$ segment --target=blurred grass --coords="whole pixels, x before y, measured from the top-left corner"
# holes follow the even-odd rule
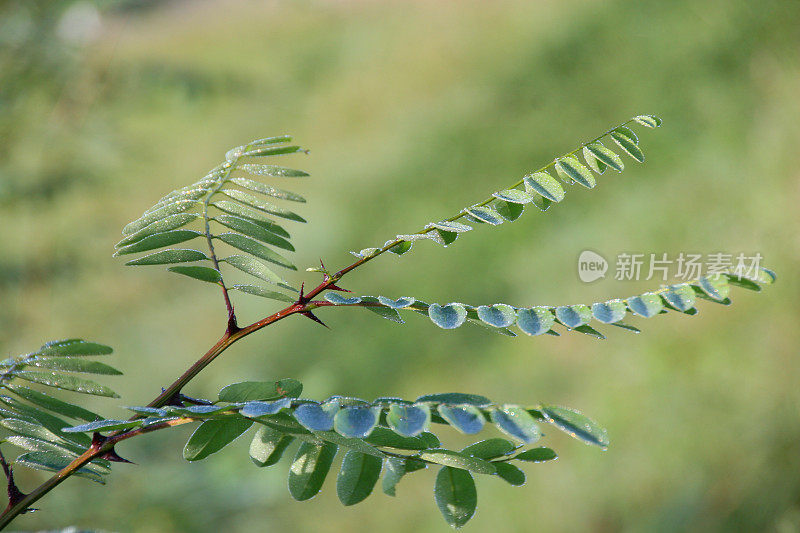
[[[194,383],[188,393],[207,397],[232,380],[295,377],[305,382],[307,395],[403,396],[454,389],[480,393],[500,401],[545,401],[579,408],[609,428],[613,446],[604,454],[557,435],[549,435],[562,460],[528,468],[529,484],[518,490],[492,479],[480,480],[478,515],[468,527],[476,531],[800,531],[798,310],[800,86],[800,3],[597,1],[562,2],[176,2],[108,14],[100,38],[74,51],[58,76],[21,77],[13,115],[2,115],[5,144],[1,169],[0,347],[6,355],[24,352],[50,339],[77,335],[109,343],[118,351],[112,362],[128,374],[115,384],[126,405],[146,402],[216,340],[224,319],[218,292],[153,270],[128,270],[109,257],[120,228],[168,191],[193,181],[219,161],[227,148],[253,138],[291,132],[312,154],[286,161],[314,176],[295,188],[308,198],[308,227],[294,228],[298,267],[313,266],[321,256],[333,268],[349,262],[347,251],[374,245],[466,206],[620,121],[642,112],[662,115],[664,128],[642,134],[647,163],[601,179],[595,191],[571,189],[563,206],[493,230],[481,227],[446,250],[424,242],[404,258],[384,257],[347,278],[345,286],[361,294],[414,295],[428,301],[571,303],[635,294],[654,282],[579,282],[574,270],[578,253],[588,247],[612,258],[619,252],[761,252],[780,282],[760,295],[736,291],[732,308],[704,305],[698,318],[668,316],[644,323],[642,336],[613,330],[605,343],[581,337],[507,339],[470,328],[446,333],[413,316],[401,327],[360,312],[324,314],[331,332],[306,321],[287,321],[236,346]],[[44,510],[18,519],[17,528],[41,528],[68,525],[127,531],[444,531],[432,498],[433,475],[420,474],[401,483],[396,501],[377,494],[354,508],[341,508],[330,482],[313,502],[293,503],[285,490],[286,465],[262,471],[251,466],[243,441],[200,464],[183,463],[179,452],[186,430],[130,442],[122,452],[141,466],[117,468],[106,489],[73,480],[41,502]],[[238,312],[245,320],[265,314],[265,303],[241,298]],[[43,477],[20,473],[23,489]]]

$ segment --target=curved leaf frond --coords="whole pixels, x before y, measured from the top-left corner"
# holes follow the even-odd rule
[[[290,144],[291,136],[281,136],[256,140],[228,151],[225,160],[197,182],[167,194],[139,218],[122,228],[123,238],[116,246],[116,256],[143,253],[147,255],[128,261],[125,265],[169,265],[195,263],[189,266],[170,266],[167,270],[198,280],[225,285],[220,264],[225,264],[283,288],[294,290],[267,263],[291,270],[297,270],[293,263],[274,248],[294,252],[289,233],[276,220],[306,222],[301,216],[279,205],[274,201],[305,202],[303,196],[261,182],[251,177],[292,178],[307,176],[303,171],[257,162],[260,158],[304,152],[301,148]],[[286,299],[283,293],[256,287],[244,292],[269,298]],[[246,254],[220,257],[216,249],[221,243]],[[196,242],[199,249],[172,247],[190,245]]]
[[[548,405],[525,406],[496,403],[482,396],[462,393],[428,394],[411,401],[395,398],[379,398],[371,402],[360,398],[334,396],[320,402],[299,398],[303,386],[295,380],[285,379],[275,382],[243,382],[230,385],[220,390],[218,402],[194,399],[190,405],[171,405],[160,408],[128,407],[134,413],[146,417],[132,420],[98,420],[64,429],[64,434],[73,435],[103,431],[125,431],[178,419],[200,423],[185,445],[184,456],[189,461],[202,460],[226,447],[252,427],[256,427],[249,449],[249,456],[258,467],[276,465],[293,445],[299,444],[289,466],[289,489],[291,496],[300,501],[311,499],[320,492],[333,467],[335,458],[341,452],[343,458],[336,480],[337,495],[344,505],[353,505],[366,499],[374,491],[383,471],[382,491],[392,496],[396,495],[396,486],[404,476],[431,466],[438,469],[434,494],[446,520],[452,525],[461,526],[473,516],[476,491],[474,474],[497,476],[513,486],[522,485],[526,479],[520,465],[554,460],[557,456],[552,449],[534,444],[543,437],[541,424],[548,424],[588,444],[605,449],[609,444],[606,430],[579,412],[568,408]],[[472,435],[492,425],[499,435],[477,441],[459,450],[447,449],[433,432],[435,426],[448,425],[464,434]],[[20,438],[15,441],[42,459],[56,448]],[[85,474],[98,475],[92,470]]]
[[[473,228],[467,223],[497,225],[516,220],[523,213],[525,205],[532,204],[542,211],[546,211],[550,206],[563,200],[566,194],[563,185],[580,185],[590,189],[596,186],[595,174],[602,175],[608,167],[620,173],[624,170],[624,162],[620,156],[606,145],[612,142],[627,155],[639,162],[645,161],[638,137],[628,126],[637,124],[653,129],[661,125],[661,119],[653,115],[639,115],[606,132],[531,173],[506,189],[496,191],[479,203],[466,207],[453,216],[438,222],[432,222],[416,233],[399,235],[393,240],[386,242],[382,248],[369,248],[352,253],[360,258],[367,258],[388,251],[401,255],[409,250],[414,242],[421,240],[430,240],[446,246],[455,241],[459,235]]]
[[[673,311],[689,315],[697,315],[696,303],[698,299],[729,305],[731,301],[728,296],[732,285],[760,292],[761,286],[774,283],[776,276],[771,270],[761,267],[757,271],[745,273],[729,272],[703,276],[692,281],[665,286],[659,289],[623,299],[614,299],[587,305],[583,304],[556,306],[515,307],[504,303],[476,306],[455,302],[444,305],[427,303],[412,297],[402,297],[395,300],[382,296],[345,297],[335,292],[326,292],[324,305],[361,307],[399,323],[404,322],[397,310],[410,310],[426,316],[436,325],[444,329],[455,329],[466,323],[483,326],[508,336],[517,336],[509,327],[514,325],[525,334],[533,336],[542,334],[559,335],[556,326],[561,326],[568,331],[576,331],[601,339],[606,337],[590,324],[598,322],[619,327],[632,332],[639,332],[638,328],[622,322],[629,314],[646,318]]]
[[[107,397],[118,397],[111,389],[94,381],[84,378],[79,374],[120,375],[120,371],[104,363],[86,358],[110,354],[113,350],[106,345],[77,339],[67,339],[48,343],[32,353],[6,359],[0,363],[0,427],[12,434],[3,440],[26,451],[15,460],[15,464],[45,471],[59,471],[87,450],[92,442],[89,436],[66,431],[73,423],[67,422],[64,418],[89,422],[101,419],[98,414],[54,396],[55,389]],[[98,457],[75,474],[104,484],[104,475],[110,473],[110,461]],[[25,382],[52,389],[46,392],[29,387]]]

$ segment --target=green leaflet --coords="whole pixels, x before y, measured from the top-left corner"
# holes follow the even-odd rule
[[[428,313],[431,320],[438,326],[444,329],[452,329],[460,327],[465,321],[467,316],[466,309],[460,304],[456,303],[452,303],[442,306],[435,304],[431,304],[428,309]]]
[[[108,346],[92,342],[88,342],[80,339],[66,339],[68,340],[53,341],[46,344],[39,349],[38,353],[42,355],[81,356],[108,355],[113,352],[112,348]]]
[[[642,317],[649,318],[661,312],[663,308],[663,304],[659,296],[653,293],[646,293],[641,295],[628,298],[626,301],[628,306],[632,312]]]
[[[205,254],[196,250],[186,249],[169,249],[153,253],[137,259],[126,262],[126,266],[150,265],[173,264],[171,263],[191,262],[210,259]]]
[[[99,420],[76,426],[67,427],[62,430],[67,433],[77,433],[101,431],[124,430],[134,428],[142,425],[142,420],[127,421],[123,420]]]
[[[251,238],[240,234],[232,233],[223,233],[214,237],[238,249],[270,262],[291,270],[296,270],[296,267],[288,260],[266,246]]]
[[[468,471],[448,467],[444,467],[438,472],[435,483],[434,494],[436,503],[448,524],[456,528],[462,527],[471,519],[475,512],[477,504],[477,492],[472,475]]]
[[[653,128],[660,127],[663,121],[658,117],[654,115],[639,115],[633,119],[638,123],[643,125],[647,127]]]
[[[431,449],[419,452],[419,458],[430,462],[457,469],[461,469],[483,474],[491,474],[495,473],[495,469],[492,463],[482,459],[450,450],[444,449]]]
[[[671,285],[668,290],[661,295],[669,305],[680,311],[685,312],[693,309],[696,301],[696,297],[694,291],[690,285],[687,284]]]
[[[644,157],[643,153],[637,144],[638,140],[637,138],[630,136],[631,130],[619,128],[610,134],[615,143],[623,149],[626,153],[639,162],[644,162]]]
[[[76,453],[66,448],[55,443],[33,438],[14,435],[4,438],[8,443],[28,451],[35,451],[51,453],[71,460],[78,456]]]
[[[493,409],[490,414],[493,423],[502,431],[513,438],[520,440],[528,444],[536,441],[541,437],[541,433],[534,419],[523,407],[505,405],[501,407]]]
[[[53,443],[66,447],[73,453],[79,454],[86,450],[77,444],[66,440],[49,429],[37,423],[13,418],[5,418],[0,420],[0,426],[18,435]]]
[[[506,202],[520,204],[530,203],[533,199],[533,198],[528,192],[516,189],[507,189],[493,193],[492,196],[497,199]]]
[[[36,405],[57,413],[71,418],[91,421],[102,418],[95,413],[73,404],[66,402],[30,388],[6,383],[5,387],[24,399]]]
[[[632,130],[626,126],[619,126],[613,130],[613,133],[617,133],[618,135],[622,135],[627,137],[634,143],[638,145],[639,141],[638,135]]]
[[[493,205],[494,208],[499,215],[508,221],[513,221],[519,218],[523,212],[524,208],[522,204],[498,200]]]
[[[143,228],[135,233],[129,235],[118,243],[116,247],[122,247],[133,243],[155,234],[177,229],[185,225],[198,219],[201,215],[197,213],[178,213],[154,222]]]
[[[176,214],[185,212],[194,207],[202,207],[202,202],[194,200],[180,200],[175,202],[166,204],[153,211],[148,212],[138,219],[130,223],[123,228],[122,234],[127,236],[135,233],[155,222]]]
[[[585,156],[588,164],[589,158],[599,161],[618,172],[622,172],[624,169],[624,164],[621,158],[615,153],[603,145],[599,141],[586,146],[585,149],[590,154]]]
[[[476,221],[486,223],[493,225],[501,225],[505,220],[495,211],[489,207],[479,206],[473,206],[464,210]]]
[[[284,135],[280,136],[270,137],[252,141],[246,145],[238,146],[229,150],[225,155],[226,161],[232,161],[241,157],[242,157],[246,149],[250,149],[274,144],[287,143],[292,141],[293,137],[289,135]]]
[[[477,433],[483,429],[485,423],[485,419],[480,409],[472,405],[463,405],[451,406],[442,404],[438,406],[437,410],[440,416],[450,425],[465,434],[473,434]]]
[[[577,328],[589,322],[592,317],[592,311],[588,306],[581,304],[568,306],[561,306],[556,308],[555,311],[556,318],[567,327],[573,329]]]
[[[257,223],[241,217],[222,214],[215,217],[215,221],[233,230],[258,240],[265,243],[270,244],[289,251],[295,251],[295,249],[289,241],[269,231]]]
[[[545,447],[538,447],[524,451],[514,456],[514,459],[523,461],[536,463],[549,461],[557,458],[556,452],[549,448]]]
[[[251,257],[238,255],[234,255],[219,260],[260,279],[278,285],[285,285],[285,281],[261,262]]]
[[[223,419],[206,420],[196,429],[187,442],[183,451],[184,458],[189,461],[201,460],[222,449],[252,426],[253,421],[236,416]]]
[[[432,227],[443,231],[444,232],[457,233],[461,233],[473,230],[473,228],[467,225],[456,222],[450,221],[439,221],[441,222],[430,223],[426,225],[426,229]]]
[[[489,399],[483,396],[475,394],[455,393],[440,393],[436,394],[429,394],[418,397],[415,403],[430,402],[452,405],[468,405],[480,407],[486,407],[493,403]]]
[[[396,486],[405,474],[427,468],[424,462],[411,458],[404,459],[393,457],[385,458],[384,465],[384,476],[382,482],[382,489],[385,494],[392,496],[396,496]]]
[[[292,436],[285,434],[267,426],[261,425],[256,432],[251,442],[249,449],[249,454],[252,460],[257,466],[262,467],[270,466],[276,464],[281,458],[287,447],[296,439]]]
[[[184,275],[195,279],[212,283],[218,283],[222,280],[220,272],[217,270],[209,267],[199,266],[174,266],[167,268],[168,271]]]
[[[536,192],[545,198],[554,202],[559,202],[564,199],[565,194],[564,190],[560,183],[548,173],[544,172],[537,172],[525,177],[524,181],[527,188]]]
[[[302,171],[273,165],[251,164],[243,164],[237,166],[237,170],[242,170],[251,174],[260,176],[283,177],[305,177],[310,175]]]
[[[288,210],[281,208],[248,193],[233,189],[222,189],[220,192],[244,204],[263,212],[298,222],[307,222],[301,216]]]
[[[512,442],[501,438],[492,438],[475,443],[461,450],[461,453],[487,460],[495,459],[512,453],[517,448]]]
[[[86,373],[113,375],[121,375],[122,372],[106,364],[95,361],[65,357],[38,357],[28,361],[26,365],[47,369]]]
[[[607,431],[596,423],[576,410],[563,407],[553,406],[543,406],[540,410],[549,422],[572,436],[585,442],[605,449],[609,444]]]
[[[354,450],[360,453],[374,456],[382,459],[386,457],[386,455],[378,449],[359,438],[353,438],[345,437],[332,431],[327,431],[323,432],[317,432],[314,434],[342,448],[346,448],[350,450]]]
[[[258,296],[269,299],[291,303],[295,301],[295,299],[279,292],[268,290],[262,287],[251,285],[240,285],[238,284],[231,287],[245,293]]]
[[[728,278],[719,274],[702,277],[698,281],[698,285],[706,295],[715,300],[722,301],[726,299],[730,291]]]
[[[71,461],[71,459],[47,452],[30,452],[21,455],[15,460],[15,464],[30,468],[52,472],[56,472],[61,470],[67,466]],[[87,465],[78,470],[75,475],[86,478],[101,484],[106,483],[100,474],[91,470]]]
[[[48,440],[52,440],[38,434],[30,433],[23,433],[20,431],[30,431],[30,428],[25,429],[27,424],[32,424],[38,428],[42,428],[58,436],[59,440],[66,441],[62,444],[72,447],[81,452],[91,444],[91,439],[82,434],[71,434],[63,432],[63,428],[71,426],[60,418],[49,413],[23,403],[13,398],[7,397],[0,397],[0,401],[10,407],[12,411],[8,416],[17,419],[17,423],[22,424],[22,429],[17,428],[13,430],[10,426],[6,426],[13,431],[26,436]]]
[[[56,372],[30,371],[19,371],[14,373],[15,377],[31,382],[66,390],[87,394],[116,398],[120,397],[109,388],[86,379],[60,374]]]
[[[481,321],[493,327],[503,328],[512,325],[516,320],[516,313],[513,307],[505,304],[495,304],[488,306],[479,306],[477,309],[477,314]]]
[[[411,405],[391,404],[386,415],[386,422],[393,431],[401,435],[408,437],[415,437],[429,428],[431,418],[429,405],[423,404],[415,404]]]
[[[412,246],[412,243],[407,241],[402,241],[397,244],[391,247],[388,251],[397,255],[402,255],[410,250]]]
[[[395,300],[382,296],[378,296],[378,301],[385,306],[390,307],[395,309],[399,309],[406,308],[414,304],[416,299],[412,297],[401,297]]]
[[[602,161],[597,159],[585,145],[582,149],[582,153],[587,166],[600,175],[604,174],[608,166]]]
[[[539,335],[548,332],[555,322],[555,318],[549,309],[541,307],[526,309],[521,309],[517,311],[517,326],[525,333],[529,335]]]
[[[556,160],[554,167],[557,173],[562,180],[568,183],[577,182],[588,188],[593,188],[596,184],[594,176],[589,169],[582,164],[573,156],[569,156]]]
[[[368,443],[374,446],[394,448],[404,450],[423,450],[431,447],[424,437],[416,436],[411,437],[400,435],[391,430],[378,425],[369,436],[364,440]]]
[[[166,205],[174,203],[183,200],[200,200],[209,192],[210,188],[214,185],[214,181],[202,181],[174,191],[163,197],[155,204],[144,213],[148,214]]]
[[[366,306],[365,309],[382,317],[397,323],[403,324],[404,322],[400,316],[396,309],[390,307],[376,306]],[[364,296],[359,299],[365,303],[380,303],[378,298],[370,296]]]
[[[508,483],[513,486],[523,486],[526,480],[526,475],[520,468],[508,463],[495,463],[496,471],[496,475]]]
[[[220,390],[219,395],[219,401],[224,402],[234,403],[254,401],[271,401],[286,397],[298,397],[302,391],[302,384],[298,381],[290,378],[286,378],[278,381],[266,382],[249,381],[236,383],[227,386]]]
[[[288,239],[290,235],[287,231],[260,212],[248,208],[239,204],[225,200],[218,200],[210,205],[225,213],[246,219],[261,226],[266,230],[270,232]]]
[[[276,147],[264,146],[256,146],[246,151],[246,152],[240,155],[243,157],[255,157],[266,156],[283,155],[302,152],[304,151],[298,146],[280,146]]]
[[[612,324],[618,322],[624,318],[627,312],[627,307],[624,301],[616,299],[601,303],[596,303],[592,305],[592,313],[595,318],[600,321],[607,324]]]
[[[291,496],[300,502],[314,497],[320,490],[330,469],[337,451],[337,445],[329,443],[321,445],[315,445],[307,442],[303,442],[294,458],[290,468],[289,479],[289,489]]]
[[[260,182],[242,177],[234,177],[229,180],[235,184],[252,191],[256,192],[279,199],[305,203],[306,201],[303,197],[292,192],[268,186]]]
[[[345,407],[335,413],[334,418],[334,430],[338,433],[346,437],[362,439],[370,435],[370,434],[378,422],[381,409],[378,407],[358,406],[356,407]]]
[[[202,235],[201,233],[193,230],[173,230],[152,234],[137,240],[131,244],[118,249],[114,255],[116,256],[147,251],[187,241]]]
[[[382,462],[380,458],[350,450],[345,454],[337,480],[337,495],[344,506],[353,505],[362,501],[370,495],[380,476]]]

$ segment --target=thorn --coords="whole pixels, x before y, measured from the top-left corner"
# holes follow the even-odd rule
[[[196,405],[213,405],[213,402],[209,401],[209,400],[193,398],[185,395],[179,392],[176,396],[180,401],[184,403],[188,403]]]
[[[181,400],[182,395],[180,392],[176,392],[164,405],[172,406],[177,407],[185,407]],[[162,386],[162,393],[166,391]]]
[[[105,453],[99,457],[112,462],[118,462],[122,463],[135,464],[135,463],[120,456],[116,452],[113,448]]]
[[[93,432],[91,444],[91,448],[99,449],[103,445],[108,438],[103,436],[98,432]]]
[[[7,492],[9,500],[8,506],[6,508],[6,512],[13,507],[27,496],[27,495],[20,490],[14,481],[13,470],[13,466],[8,464],[0,451],[0,462],[4,473],[7,478]],[[22,514],[35,511],[38,509],[29,508],[22,511]]]
[[[329,329],[327,325],[317,317],[310,311],[306,311],[300,314],[307,317],[316,322]]]
[[[303,305],[304,305],[310,301],[310,298],[307,298],[304,293],[304,282],[302,282],[301,285],[300,293],[298,299],[296,303]]]
[[[326,288],[329,290],[334,290],[344,292],[351,293],[352,291],[345,289],[341,288],[334,284],[331,285]]]

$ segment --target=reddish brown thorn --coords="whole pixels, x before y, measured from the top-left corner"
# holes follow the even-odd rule
[[[114,462],[133,463],[130,461],[119,456],[113,448],[98,456],[100,458]],[[108,437],[103,436],[98,432],[94,432],[92,436],[91,449],[99,450],[105,443],[108,439]]]
[[[327,328],[328,328],[328,326],[310,311],[306,311],[301,313],[302,315],[307,317],[316,322]]]
[[[185,407],[182,401],[182,396],[183,396],[180,392],[176,392],[164,405],[178,407]],[[162,386],[162,393],[166,391]]]
[[[176,398],[185,405],[187,403],[195,405],[212,405],[214,403],[208,400],[193,398],[185,395],[181,393],[176,394]]]
[[[113,448],[100,456],[100,458],[113,462],[127,463],[131,464],[135,464],[135,463],[120,456],[116,452]]]
[[[98,432],[93,432],[91,444],[91,448],[98,449],[104,444],[108,437],[103,436]]]
[[[298,298],[297,303],[303,305],[310,301],[309,298],[306,297],[304,293],[304,282],[302,282],[301,285],[300,293]]]
[[[329,290],[332,290],[344,292],[351,293],[352,291],[345,289],[341,288],[334,284],[327,286],[328,291]]]
[[[23,499],[27,495],[20,490],[15,483],[13,473],[13,466],[8,464],[0,451],[0,464],[7,479],[7,491],[9,502],[6,511],[13,507]],[[23,513],[36,511],[37,509],[30,508],[23,511]]]

